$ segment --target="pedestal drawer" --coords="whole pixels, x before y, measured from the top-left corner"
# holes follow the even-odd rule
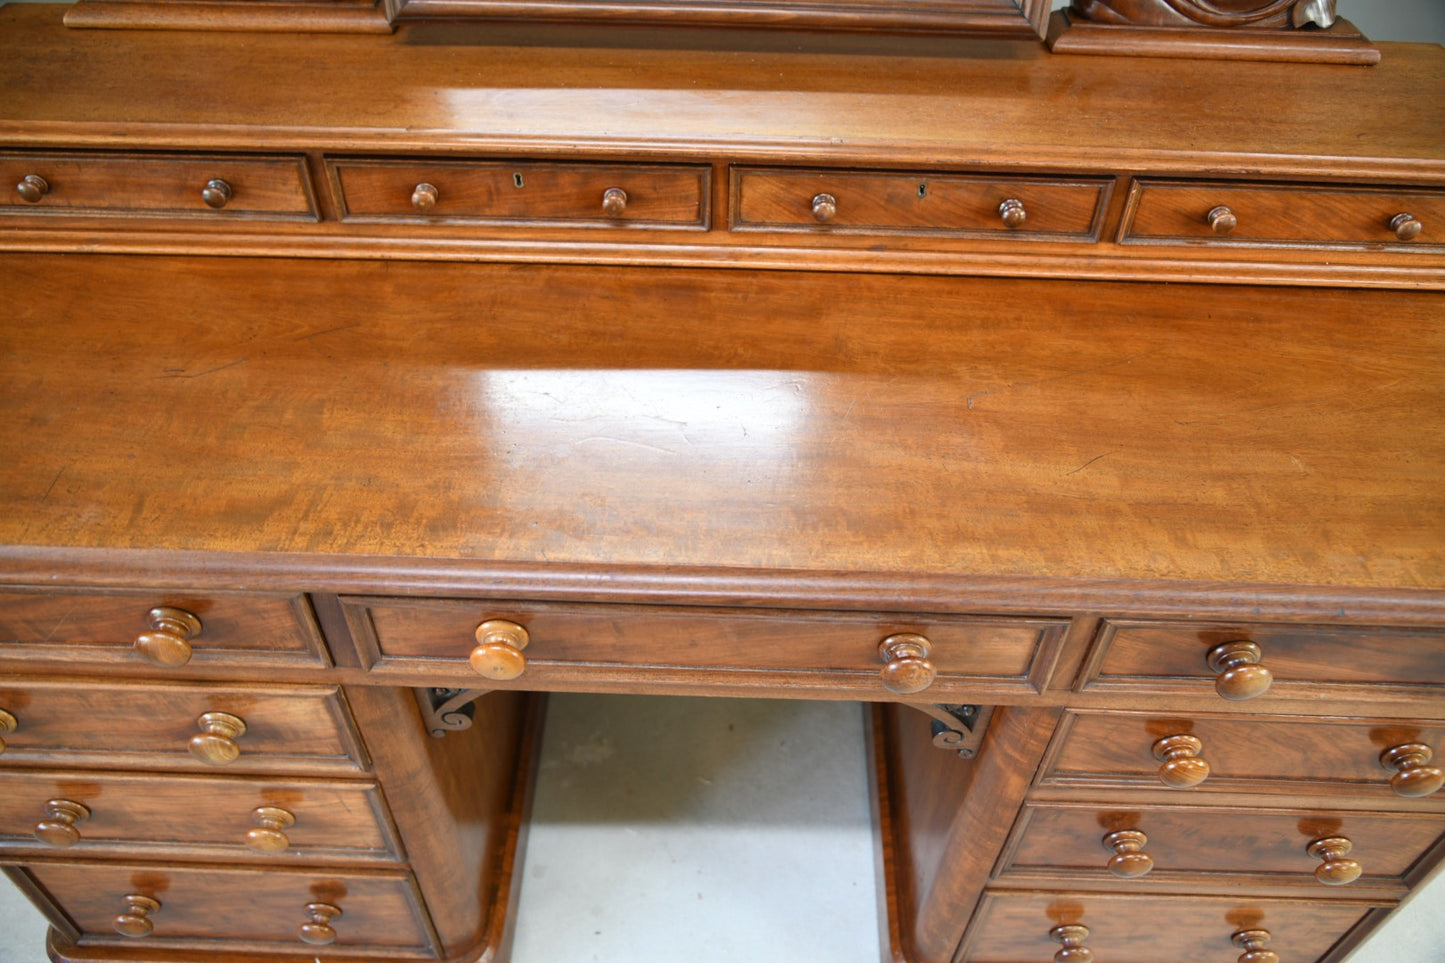
[[[366,769],[364,752],[338,688],[327,686],[280,686],[193,684],[131,684],[18,679],[0,680],[0,769],[37,764],[202,771],[355,773]]]
[[[236,778],[50,770],[0,771],[0,852],[13,853],[117,856],[142,852],[158,858],[281,861],[397,861],[401,852],[377,787],[371,783],[263,778]]]
[[[939,233],[1050,236],[1075,240],[1096,238],[1109,182],[1104,180],[992,176],[918,172],[885,172],[738,168],[732,174],[735,198],[732,225],[735,229],[818,230],[857,232]]]
[[[1297,185],[1257,185],[1240,182],[1185,182],[1142,180],[1134,184],[1120,237],[1123,242],[1189,241],[1216,244],[1249,242],[1304,246],[1334,244],[1439,248],[1445,241],[1445,191],[1382,188]]]
[[[1346,885],[1353,880],[1399,882],[1445,831],[1445,813],[1336,812],[1196,806],[1114,806],[1081,804],[1034,804],[1025,806],[1000,866],[999,877],[1080,874],[1097,879],[1179,879],[1188,875],[1228,873],[1236,876],[1275,877],[1270,883],[1289,882],[1316,891],[1322,885]]]
[[[343,603],[368,660],[377,666],[433,665],[445,659],[460,667],[507,669],[486,678],[544,685],[566,670],[619,668],[648,674],[682,670],[762,674],[823,674],[829,683],[883,695],[944,689],[954,681],[979,680],[1030,689],[1038,683],[1068,623],[1063,620],[922,615],[896,615],[621,605],[558,604],[517,601],[492,602],[348,598]],[[490,641],[486,626],[498,626],[498,641]]]
[[[568,222],[593,225],[626,224],[698,228],[706,226],[709,168],[703,166],[571,164],[528,161],[499,162],[334,159],[327,163],[344,219],[494,220],[508,222]]]
[[[1063,719],[1042,765],[1038,786],[1119,786],[1280,793],[1302,790],[1322,795],[1354,795],[1394,807],[1439,791],[1443,778],[1433,751],[1445,744],[1445,723],[1403,719],[1379,720],[1265,716],[1069,711]]]
[[[325,665],[330,663],[313,612],[305,596],[201,593],[169,590],[139,593],[53,593],[10,589],[0,593],[0,661],[83,663],[145,662],[167,669],[185,665]]]
[[[429,958],[435,953],[430,923],[410,875],[397,871],[318,873],[289,870],[102,863],[34,863],[26,870],[79,930],[78,945],[121,944],[129,951],[184,949],[213,954],[289,950],[307,959],[329,952],[351,948],[371,954]]]
[[[28,153],[0,153],[1,213],[17,214],[126,215],[159,215],[225,219],[243,216],[313,220],[317,217],[303,158],[291,156],[186,155],[96,153]]]
[[[1239,958],[1243,947],[1234,934],[1257,933],[1257,940],[1284,960],[1303,962],[1317,960],[1368,913],[1385,903],[1275,899],[1262,900],[1196,896],[1172,898],[1106,894],[990,893],[984,896],[958,957],[961,963],[1049,963],[1066,944],[1086,947],[1100,963],[1157,963],[1161,961],[1209,960],[1230,961]]]

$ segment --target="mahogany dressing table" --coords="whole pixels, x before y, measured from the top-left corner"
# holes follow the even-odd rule
[[[890,960],[930,963],[1337,960],[1417,883],[1445,849],[1439,751],[1445,750],[1445,313],[1445,50],[1383,43],[1376,67],[1056,54],[1037,40],[523,23],[411,23],[382,34],[67,29],[61,6],[0,7],[0,441],[0,863],[50,917],[55,960],[496,960],[505,956],[540,691],[724,694],[871,702]]]

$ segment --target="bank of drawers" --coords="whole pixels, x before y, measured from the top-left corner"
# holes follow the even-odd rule
[[[992,874],[989,887],[960,948],[959,963],[988,963],[1088,959],[1117,961],[1198,960],[1320,960],[1357,924],[1390,908],[1445,846],[1445,796],[1434,752],[1445,744],[1445,722],[1433,717],[1290,714],[1319,711],[1321,696],[1377,702],[1382,693],[1428,700],[1445,691],[1445,636],[1409,627],[1102,620],[1074,687],[1079,693],[1133,694],[1173,708],[1128,711],[1079,705],[1064,712]]]
[[[0,860],[57,907],[59,940],[66,946],[177,955],[314,953],[313,946],[364,947],[392,957],[433,958],[436,943],[398,834],[341,690],[333,685],[198,681],[188,668],[185,681],[119,681],[103,677],[103,666],[146,666],[158,652],[150,678],[163,678],[179,665],[250,666],[326,663],[310,606],[290,594],[46,593],[20,588],[0,593],[1,659],[28,672],[0,677]],[[43,667],[77,663],[95,667],[90,675],[47,676]],[[192,651],[185,661],[173,658],[184,646]]]
[[[562,681],[581,681],[591,686],[630,681],[662,682],[706,678],[709,682],[797,687],[817,686],[858,692],[860,698],[886,698],[891,694],[977,692],[982,687],[1021,692],[1035,691],[1050,668],[1068,623],[1062,619],[1000,618],[609,604],[567,604],[517,600],[421,600],[351,597],[342,603],[365,660],[380,671],[454,670],[495,683],[514,681],[527,688],[550,688]]]

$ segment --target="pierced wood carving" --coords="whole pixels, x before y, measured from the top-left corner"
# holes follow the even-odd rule
[[[1297,28],[1311,25],[1328,29],[1335,21],[1336,0],[1171,0],[1073,0],[1069,10],[1072,18],[1098,23],[1161,27],[1262,28]]]
[[[472,727],[475,709],[474,702],[492,690],[485,689],[466,689],[435,687],[420,687],[413,689],[427,729],[434,738],[441,738],[449,732],[463,731]]]
[[[933,717],[932,732],[933,745],[939,748],[955,751],[960,758],[970,759],[976,756],[993,709],[992,707],[969,704],[925,704],[907,703],[912,707]]]

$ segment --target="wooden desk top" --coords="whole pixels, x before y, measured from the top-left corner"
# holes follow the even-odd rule
[[[1000,577],[1277,583],[1407,590],[1445,588],[1444,357],[1437,294],[1387,292],[680,269],[14,254],[0,260],[9,318],[0,332],[0,541],[9,546],[102,547],[568,564]]]

